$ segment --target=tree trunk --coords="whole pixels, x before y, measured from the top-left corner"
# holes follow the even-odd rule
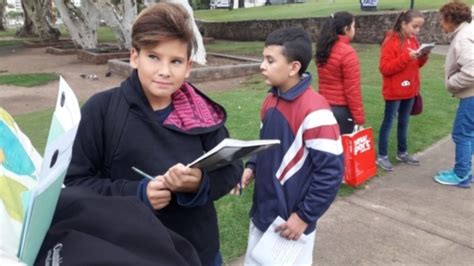
[[[3,23],[5,12],[4,14],[5,9],[6,1],[2,0],[0,0],[0,31],[4,31],[6,30]]]
[[[23,26],[16,31],[15,35],[18,37],[23,37],[21,38],[30,37],[36,37],[38,36],[35,32],[34,26],[32,21],[29,15],[29,13],[25,12],[23,12],[24,20]],[[25,6],[23,0],[22,2],[22,6],[23,10],[25,10]]]
[[[104,0],[100,0],[95,3],[96,9],[101,11],[100,14],[101,18],[105,20],[105,22],[111,29],[114,32],[120,49],[130,48],[132,40],[131,39],[131,30],[133,21],[137,14],[137,0],[123,0],[115,7],[110,1]]]
[[[68,0],[55,0],[56,7],[61,17],[63,22],[66,27],[71,38],[75,45],[85,49],[96,48],[98,43],[97,40],[97,29],[100,23],[99,12],[94,5],[89,2],[92,0],[83,0],[80,7],[76,7]]]
[[[22,0],[22,6],[24,11],[25,17],[29,17],[33,25],[33,31],[41,40],[46,41],[54,41],[59,39],[60,34],[59,30],[53,27],[50,22],[51,18],[51,4],[50,0]]]
[[[238,8],[245,8],[245,0],[238,0]]]
[[[197,49],[194,53],[192,59],[197,63],[204,65],[206,64],[206,53],[204,45],[202,36],[198,28],[193,15],[193,11],[187,0],[169,0],[169,2],[180,4],[185,8],[189,15],[191,19],[192,26],[195,39],[196,39],[197,45]]]

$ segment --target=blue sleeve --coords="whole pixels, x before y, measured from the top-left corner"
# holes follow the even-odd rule
[[[149,182],[149,179],[145,178],[141,180],[137,188],[137,196],[144,204],[152,209],[152,206],[147,196],[146,189]]]
[[[203,178],[198,191],[196,193],[192,193],[176,192],[177,201],[179,205],[190,208],[204,205],[208,202],[209,198],[209,194],[210,188],[209,178],[207,174],[203,173]]]
[[[338,125],[335,118],[331,112],[320,112],[318,116],[313,116],[312,118],[319,121],[325,121],[325,123],[317,127],[308,129],[304,134],[305,149],[308,151],[308,159],[311,160],[312,167],[308,177],[310,181],[304,197],[297,207],[297,215],[308,224],[312,224],[318,220],[328,209],[334,200],[336,196],[343,178],[344,170],[343,149]]]
[[[250,168],[255,174],[256,165],[257,155],[255,154],[253,154],[246,163],[245,166],[245,168]]]
[[[318,220],[328,209],[334,200],[341,184],[344,170],[344,162],[342,154],[337,155],[327,152],[310,149],[310,154],[314,167],[314,169],[311,175],[311,182],[307,193],[303,200],[297,205],[297,213],[299,217],[307,223],[310,224]]]

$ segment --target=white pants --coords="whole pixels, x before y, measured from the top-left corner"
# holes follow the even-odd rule
[[[255,246],[261,238],[264,232],[260,231],[253,223],[254,222],[250,221],[248,243],[245,258],[244,265],[259,265],[259,263],[253,259],[251,255],[251,251],[253,250]],[[315,241],[316,230],[306,236],[308,241],[301,251],[300,255],[297,258],[294,265],[312,265],[313,257],[313,252]]]

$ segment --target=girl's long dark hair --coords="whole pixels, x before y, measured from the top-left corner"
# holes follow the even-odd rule
[[[343,35],[345,27],[350,27],[354,20],[354,16],[349,12],[341,11],[342,12],[337,12],[330,16],[325,22],[320,32],[318,39],[316,53],[316,65],[325,65],[330,55],[332,48],[334,44],[337,40],[339,35]]]
[[[393,26],[390,32],[388,33],[397,33],[400,37],[402,45],[403,44],[405,40],[405,36],[402,32],[402,22],[409,23],[415,18],[418,17],[424,18],[424,16],[420,11],[413,9],[409,9],[411,10],[406,10],[401,12],[397,17]]]

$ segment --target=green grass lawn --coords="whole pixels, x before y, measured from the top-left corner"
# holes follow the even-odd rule
[[[422,90],[424,98],[424,113],[411,119],[409,131],[409,150],[413,153],[423,150],[441,138],[449,134],[454,116],[457,100],[452,98],[443,87],[443,70],[444,56],[431,55],[428,63],[422,70]],[[228,113],[227,125],[232,137],[242,139],[253,139],[258,138],[259,120],[259,111],[261,103],[267,92],[267,88],[259,75],[255,75],[233,90],[222,91],[209,93],[210,97],[225,106]],[[242,196],[227,196],[217,202],[221,239],[222,254],[227,262],[243,254],[246,248],[249,221],[248,212],[251,206],[252,186],[244,191]],[[381,79],[378,69],[379,45],[362,45],[354,44],[361,60],[363,97],[366,114],[366,126],[374,129],[375,138],[378,139],[378,133],[383,113],[384,103],[381,94]],[[52,109],[40,112],[16,116],[15,118],[20,126],[40,151],[44,148]],[[206,47],[209,52],[221,52],[250,55],[261,55],[262,42],[231,42],[219,41]],[[393,160],[393,154],[396,150],[395,141],[395,127],[391,134],[389,150]],[[340,196],[348,195],[354,190],[344,185],[339,192]],[[310,73],[315,73],[314,62],[309,69]],[[317,83],[316,77],[313,84]]]
[[[263,43],[258,41],[252,42],[234,42],[230,43],[227,41],[220,40],[216,40],[209,44],[205,45],[207,52],[222,53],[242,55],[249,56],[256,56],[261,57],[262,51]]]
[[[13,46],[22,45],[24,40],[30,40],[34,41],[39,39],[33,38],[19,38],[15,37],[16,29],[10,29],[6,31],[0,31],[0,48],[1,47]],[[97,39],[99,43],[112,43],[116,42],[116,38],[114,33],[112,32],[110,28],[106,27],[99,27],[97,30]],[[61,34],[60,39],[69,39],[70,37],[65,27],[63,25],[60,29]],[[15,39],[1,39],[3,37],[12,37]]]
[[[16,29],[8,29],[4,31],[0,31],[0,38],[3,37],[14,37],[15,35]]]
[[[238,9],[230,11],[226,9],[202,10],[195,11],[195,16],[198,20],[219,22],[226,21],[257,20],[268,19],[279,19],[296,18],[315,17],[328,16],[332,13],[339,11],[347,11],[355,13],[353,14],[372,13],[360,11],[359,1],[355,0],[338,0],[334,1],[322,0],[307,0],[307,2],[288,5],[280,5],[264,6],[252,8]],[[379,0],[378,10],[382,11],[406,9],[410,7],[410,0]],[[443,4],[447,3],[447,0],[415,0],[415,8],[422,10],[438,10]],[[467,0],[466,3],[474,4],[474,0]]]
[[[110,28],[106,27],[99,27],[97,30],[97,39],[99,43],[105,43],[116,42],[116,38],[114,33]],[[64,25],[60,27],[61,37],[62,38],[66,38],[64,39],[70,38],[69,34],[67,31],[65,26]]]
[[[23,45],[23,41],[19,39],[14,39],[10,40],[0,40],[0,47],[10,47],[19,46]]]
[[[26,74],[0,74],[0,84],[19,86],[26,87],[30,87],[39,86],[47,83],[54,80],[58,80],[59,78],[58,74],[52,73],[30,73]]]

